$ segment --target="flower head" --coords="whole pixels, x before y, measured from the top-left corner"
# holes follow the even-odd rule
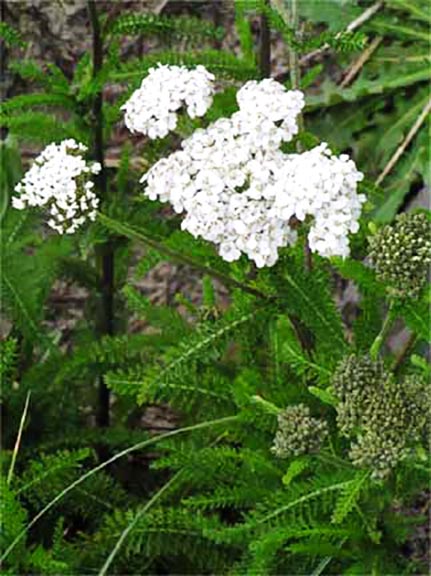
[[[385,226],[370,238],[370,258],[378,278],[389,285],[389,289],[394,295],[402,297],[417,297],[426,282],[429,265],[431,264],[431,223],[425,213],[410,213],[397,215],[394,224]]]
[[[292,456],[297,456],[318,451],[327,437],[329,432],[326,423],[310,415],[309,408],[303,404],[297,404],[299,405],[289,406],[278,415],[278,430],[275,437],[272,451],[280,458],[286,458]]]
[[[75,142],[72,138],[57,144],[53,143],[47,146],[37,158],[22,180],[14,189],[20,195],[12,197],[12,206],[19,210],[29,207],[47,207],[50,215],[48,225],[61,234],[66,233],[74,233],[88,219],[94,221],[99,200],[93,191],[94,184],[90,177],[100,172],[101,167],[99,163],[88,164],[82,156],[87,149],[83,144]]]
[[[403,459],[409,455],[412,445],[420,439],[429,423],[429,413],[428,408],[429,392],[420,378],[410,376],[401,381],[397,381],[380,360],[374,362],[366,356],[360,357],[352,355],[341,361],[333,377],[333,389],[339,401],[337,405],[337,424],[344,435],[352,439],[349,456],[353,463],[358,466],[371,468],[373,478],[384,478]]]
[[[237,93],[237,101],[240,109],[244,116],[247,115],[251,121],[256,120],[259,125],[262,117],[274,123],[278,123],[283,141],[290,141],[298,132],[297,118],[304,106],[304,96],[302,92],[298,90],[292,90],[288,91],[282,84],[272,79],[268,78],[260,81],[253,80],[246,83]]]
[[[229,118],[221,118],[204,129],[197,130],[182,143],[182,149],[157,162],[140,180],[147,184],[145,195],[152,199],[170,202],[178,213],[185,212],[182,228],[217,245],[221,257],[230,262],[245,254],[260,267],[273,265],[278,259],[278,249],[296,241],[297,232],[289,225],[293,216],[302,221],[308,216],[314,217],[309,236],[310,248],[324,256],[348,255],[348,233],[357,231],[360,211],[366,197],[356,193],[357,183],[363,176],[347,156],[334,157],[325,144],[302,154],[284,154],[280,148],[282,143],[291,140],[298,130],[297,117],[304,105],[303,93],[296,91],[288,91],[276,81],[265,79],[260,82],[252,81],[245,84],[236,95],[240,109]]]
[[[177,127],[177,113],[181,107],[186,106],[188,115],[192,118],[203,116],[211,105],[214,89],[213,84],[214,76],[200,65],[191,71],[183,66],[172,66],[159,64],[157,68],[151,68],[148,75],[143,79],[140,88],[136,90],[122,108],[125,112],[125,124],[131,132],[139,132],[146,135],[151,139],[164,137]]]

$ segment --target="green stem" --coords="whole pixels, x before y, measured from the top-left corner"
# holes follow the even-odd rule
[[[281,408],[280,408],[271,402],[268,401],[258,395],[255,395],[251,397],[252,404],[253,403],[261,406],[265,412],[275,415],[277,415],[281,412]]]
[[[123,450],[97,466],[91,469],[66,487],[51,500],[29,523],[15,538],[0,558],[0,563],[3,563],[8,556],[17,545],[25,536],[30,529],[65,496],[87,479],[117,460],[135,451],[142,449],[166,439],[174,437],[181,434],[220,425],[234,422],[239,420],[239,415],[233,415],[217,419],[203,422],[193,425],[177,429],[143,441]]]
[[[298,51],[296,47],[291,43],[289,46],[289,73],[292,90],[300,90],[301,78],[301,74]],[[289,0],[290,11],[289,18],[289,25],[295,36],[295,42],[297,39],[299,23],[298,0]],[[312,270],[312,255],[307,238],[305,238],[304,247],[304,266],[306,271],[309,272]],[[302,113],[301,111],[297,118],[298,128],[301,133],[304,129],[304,122]],[[298,152],[302,152],[302,147],[301,142],[298,141],[296,146]]]
[[[114,247],[111,239],[96,248],[96,263],[100,272],[101,284],[101,306],[96,326],[99,336],[114,335]],[[95,159],[99,162],[102,168],[97,177],[96,185],[102,202],[107,200],[107,184],[105,164],[103,124],[103,93],[101,89],[94,97],[92,108],[92,118],[94,137],[93,146]],[[97,77],[103,66],[103,40],[95,0],[88,0],[88,10],[91,23],[93,39],[93,78]],[[102,376],[99,379],[97,414],[96,418],[98,426],[103,427],[109,426],[110,418],[110,392]]]
[[[382,325],[382,327],[379,333],[372,344],[370,350],[370,356],[372,360],[377,360],[379,354],[382,346],[393,324],[395,317],[393,303],[391,302]]]

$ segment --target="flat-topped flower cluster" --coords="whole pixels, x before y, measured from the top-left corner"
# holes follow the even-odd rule
[[[271,79],[248,81],[237,93],[238,111],[228,118],[221,118],[203,129],[199,129],[182,142],[181,149],[156,163],[140,180],[146,183],[145,195],[151,199],[171,203],[176,212],[185,214],[181,227],[196,237],[200,237],[217,245],[221,257],[230,262],[244,254],[259,267],[275,265],[279,249],[297,241],[297,222],[309,219],[308,239],[311,250],[323,256],[347,256],[349,252],[348,234],[357,232],[360,213],[366,196],[357,193],[357,184],[363,177],[347,154],[335,157],[324,143],[304,153],[286,154],[280,148],[298,133],[298,118],[304,105],[304,94],[298,90],[287,91],[283,85]],[[93,191],[92,175],[100,171],[99,163],[87,164],[82,155],[87,148],[71,139],[57,144],[51,144],[42,152],[16,189],[20,196],[13,198],[13,206],[19,210],[29,206],[48,206],[50,215],[48,225],[60,233],[74,233],[87,219],[94,220],[99,201]],[[131,130],[146,134],[151,138],[163,137],[176,127],[180,109],[185,106],[190,117],[203,116],[212,102],[214,76],[201,65],[191,71],[182,66],[160,66],[152,69],[125,105],[125,123]]]
[[[159,64],[157,68],[151,68],[148,75],[143,80],[139,89],[135,91],[122,108],[125,112],[125,123],[131,132],[140,132],[152,139],[165,137],[168,133],[176,128],[178,118],[177,113],[185,104],[188,115],[192,118],[203,116],[211,105],[214,91],[213,81],[215,76],[200,65],[191,71],[183,66],[171,66]]]
[[[313,218],[309,234],[310,249],[324,256],[347,256],[349,252],[348,233],[359,230],[358,220],[365,197],[355,191],[362,176],[347,155],[333,156],[325,143],[301,154],[285,154],[280,150],[281,143],[290,141],[298,132],[297,119],[304,105],[304,97],[301,91],[288,91],[280,84],[272,79],[248,82],[238,91],[237,100],[240,109],[230,117],[217,120],[205,129],[198,129],[182,143],[182,149],[159,161],[140,179],[147,184],[145,194],[152,200],[170,202],[177,213],[186,212],[181,227],[196,237],[201,237],[218,245],[220,254],[226,261],[234,261],[244,253],[260,267],[273,265],[277,261],[279,248],[295,242],[298,235],[291,225],[293,219],[304,221],[308,215]]]
[[[58,144],[53,143],[47,146],[37,158],[20,183],[14,189],[19,195],[12,198],[12,206],[17,209],[23,209],[27,207],[48,207],[50,218],[46,224],[61,234],[72,234],[88,219],[92,221],[96,219],[96,211],[99,201],[93,190],[94,184],[91,180],[91,176],[99,173],[101,167],[99,163],[87,163],[82,154],[87,150],[86,146],[71,139],[67,139]]]

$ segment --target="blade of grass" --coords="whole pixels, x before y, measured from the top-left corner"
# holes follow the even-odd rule
[[[397,163],[408,146],[413,139],[420,128],[429,115],[431,111],[431,98],[430,98],[423,109],[421,113],[414,124],[401,144],[390,159],[376,181],[376,185],[379,186],[386,177],[392,170]]]
[[[359,57],[352,65],[348,70],[346,75],[340,84],[340,87],[343,88],[347,87],[358,74],[364,65],[369,59],[375,51],[380,45],[383,39],[384,38],[380,36],[376,36],[368,47],[365,49]]]
[[[9,486],[12,479],[16,461],[20,446],[21,442],[22,434],[28,411],[30,397],[31,395],[31,390],[29,390],[27,394],[25,402],[23,411],[21,417],[19,428],[12,456],[12,458],[7,477],[7,485]]]
[[[127,537],[142,517],[163,495],[177,480],[183,471],[181,470],[173,476],[168,482],[163,485],[161,489],[157,491],[143,507],[138,511],[133,519],[123,531],[120,536],[111,552],[97,576],[105,576],[109,568]]]
[[[134,445],[121,451],[84,474],[65,488],[44,507],[27,525],[15,538],[0,558],[0,564],[4,561],[16,546],[33,526],[67,494],[87,479],[117,460],[133,452],[157,443],[167,438],[170,438],[180,434],[236,421],[238,420],[238,415],[233,415],[209,421],[205,421],[197,424],[180,428],[141,442]]]

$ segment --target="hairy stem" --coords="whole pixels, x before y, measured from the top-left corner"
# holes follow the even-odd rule
[[[379,333],[376,337],[370,349],[370,356],[372,360],[377,360],[378,355],[385,340],[390,330],[395,319],[392,302],[389,306],[389,307],[382,325],[382,327]]]
[[[114,247],[111,239],[109,240],[96,248],[96,259],[101,279],[101,306],[97,323],[98,336],[114,334]],[[92,107],[92,119],[94,135],[93,148],[95,158],[100,164],[102,168],[97,177],[97,187],[101,201],[106,201],[107,193],[107,184],[105,164],[103,127],[103,93],[101,89],[94,97]],[[103,42],[95,0],[88,0],[88,9],[92,28],[93,48],[93,77],[97,77],[103,67]],[[110,418],[110,393],[102,376],[99,380],[97,413],[96,418],[98,426],[103,427],[109,426]]]
[[[301,74],[298,53],[294,46],[289,45],[289,73],[291,85],[291,89],[296,90],[300,90],[300,82]],[[298,0],[289,0],[290,11],[289,16],[289,25],[296,37],[298,33],[299,21],[298,4]],[[307,237],[305,238],[304,247],[304,266],[306,271],[309,272],[312,270],[312,255]],[[302,112],[301,111],[297,118],[299,132],[302,132],[304,128],[304,124]],[[299,141],[297,143],[297,151],[302,153],[302,147]]]
[[[271,76],[271,43],[270,28],[267,16],[263,11],[260,17],[260,42],[259,49],[260,53],[259,56],[260,72],[262,78],[267,78]],[[269,4],[266,0],[265,5]]]
[[[291,89],[299,89],[300,85],[300,74],[298,54],[295,48],[291,45],[289,45],[289,72],[291,84]],[[289,23],[290,28],[292,29],[296,37],[297,32],[298,28],[299,19],[298,8],[297,0],[290,0],[289,5],[290,6]]]
[[[0,38],[0,86],[3,86],[0,92],[1,100],[5,99],[7,95],[7,65],[6,65],[8,53],[6,43],[4,39]],[[0,0],[0,22],[5,22],[6,16],[6,4],[5,0]],[[0,140],[5,140],[8,132],[8,129],[4,126],[0,126]]]

